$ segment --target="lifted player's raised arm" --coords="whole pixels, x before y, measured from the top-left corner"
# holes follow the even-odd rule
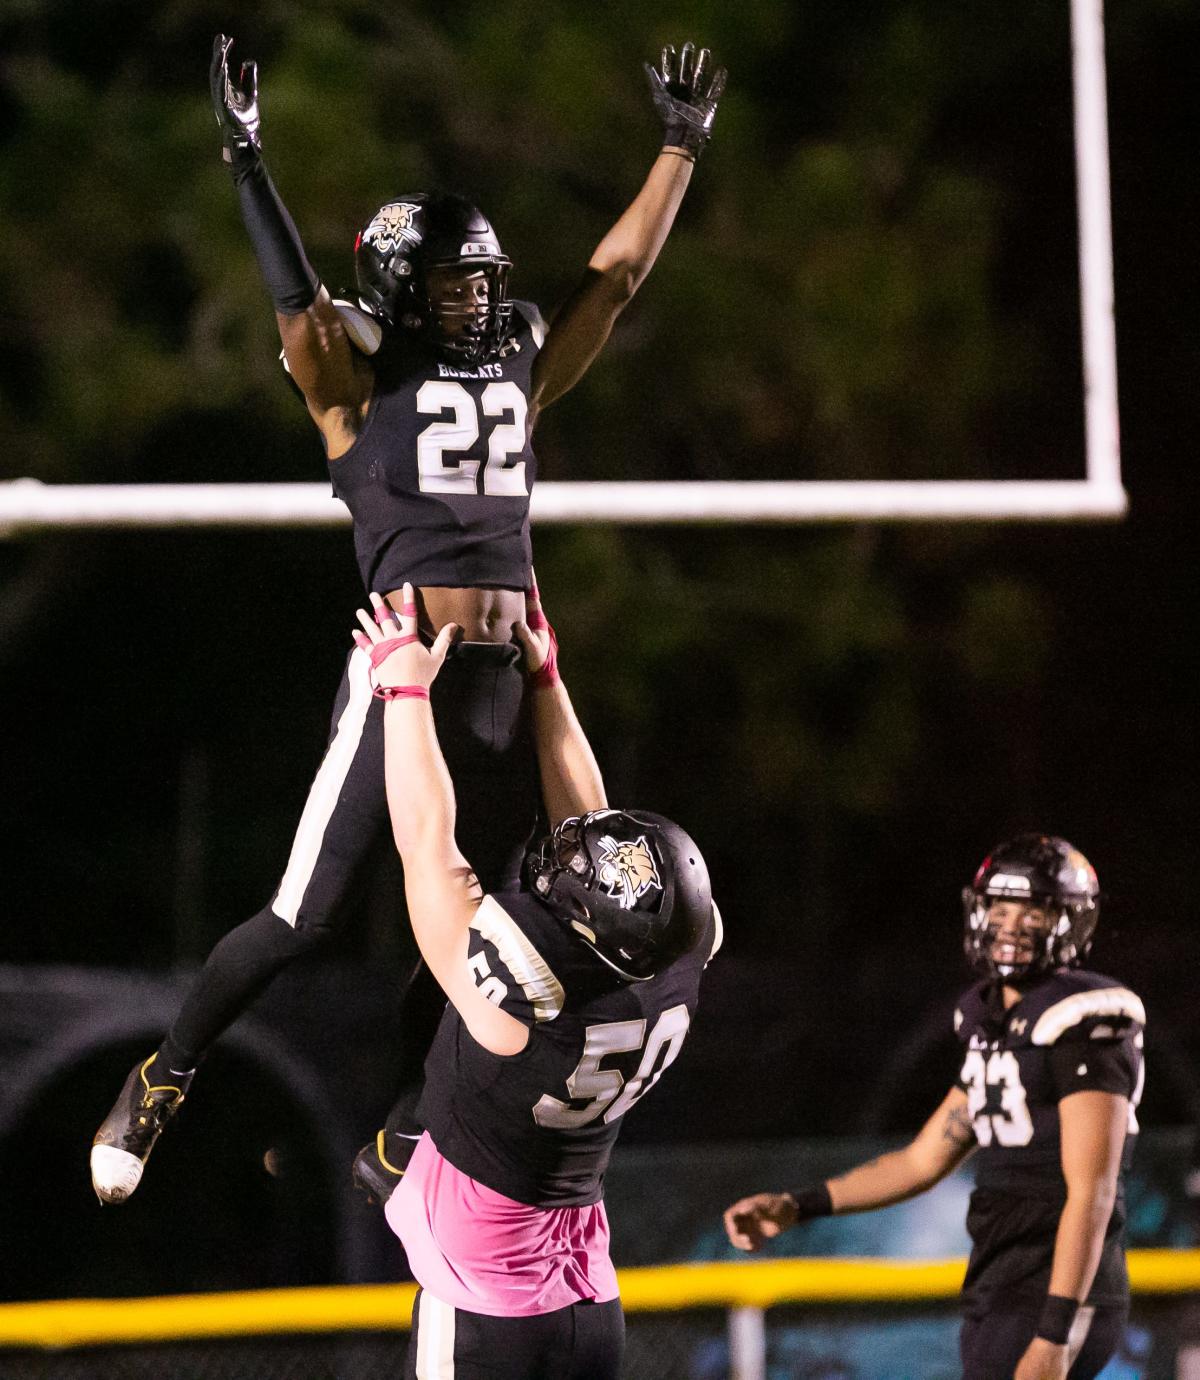
[[[581,283],[554,316],[533,371],[532,414],[556,400],[577,383],[606,342],[615,321],[652,268],[670,230],[691,177],[693,165],[710,136],[717,105],[725,85],[725,69],[711,73],[707,48],[696,54],[692,43],[685,43],[677,56],[673,46],[663,50],[660,68],[647,68],[655,108],[664,125],[664,146],[639,194],[596,248]]]
[[[357,434],[371,394],[373,373],[365,357],[352,348],[344,325],[306,255],[294,223],[280,199],[262,160],[256,63],[244,63],[236,80],[228,70],[233,39],[219,34],[214,41],[210,77],[213,104],[246,227],[272,302],[289,368],[324,439],[330,459],[347,451]]]

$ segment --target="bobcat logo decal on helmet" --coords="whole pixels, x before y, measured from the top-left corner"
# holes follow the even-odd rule
[[[615,898],[623,909],[632,909],[638,900],[652,890],[663,890],[654,859],[644,835],[633,841],[618,841],[606,835],[599,839],[600,856],[597,863],[596,874],[597,885],[609,895]]]
[[[417,205],[406,202],[389,203],[378,210],[360,237],[360,241],[368,244],[381,254],[390,254],[405,245],[414,245],[420,242],[420,236],[413,226],[414,217],[419,209]]]

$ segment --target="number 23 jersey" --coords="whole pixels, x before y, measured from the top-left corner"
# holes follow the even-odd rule
[[[678,1055],[696,1006],[701,974],[716,942],[715,928],[697,948],[648,981],[628,982],[619,977],[532,893],[521,890],[486,896],[470,927],[469,960],[478,988],[531,1029],[526,1049],[514,1056],[493,1055],[472,1038],[455,1009],[448,1005],[427,1060],[419,1116],[440,1154],[464,1174],[518,1202],[541,1207],[583,1206],[602,1199],[604,1174],[624,1113],[647,1093]]]
[[[1025,990],[1020,1001],[1004,1011],[997,983],[981,982],[965,993],[955,1014],[956,1032],[965,1049],[957,1085],[967,1093],[967,1107],[978,1146],[973,1159],[977,1179],[967,1223],[974,1245],[964,1288],[965,1295],[989,1298],[998,1292],[1046,1293],[1058,1220],[1067,1192],[1062,1170],[1059,1101],[1077,1091],[1103,1091],[1129,1099],[1128,1124],[1114,1209],[1090,1302],[1118,1302],[1128,1292],[1121,1241],[1124,1220],[1123,1181],[1138,1133],[1136,1108],[1142,1092],[1144,1008],[1137,995],[1109,977],[1086,971],[1061,969]]]

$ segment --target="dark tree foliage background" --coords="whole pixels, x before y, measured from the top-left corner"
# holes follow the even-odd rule
[[[348,284],[354,233],[381,201],[435,183],[465,192],[487,209],[516,265],[515,290],[549,309],[571,288],[598,240],[640,185],[658,144],[640,63],[665,42],[695,34],[731,69],[715,133],[664,255],[586,380],[544,418],[538,443],[546,479],[1079,477],[1084,467],[1067,6],[877,0],[851,5],[664,3],[267,3],[246,10],[199,1],[13,0],[0,15],[0,466],[48,482],[321,480],[317,436],[280,375],[276,331],[220,157],[206,82],[212,33],[231,30],[260,65],[266,159],[326,282]],[[611,797],[680,817],[708,852],[729,936],[694,1043],[722,1100],[684,1124],[692,1137],[846,1131],[859,1126],[888,1051],[961,985],[958,891],[995,839],[1034,825],[1065,834],[1095,861],[1108,898],[1096,960],[1135,986],[1182,1051],[1195,1051],[1196,799],[1190,484],[1197,416],[1195,98],[1180,55],[1196,50],[1200,19],[1186,0],[1113,0],[1108,17],[1118,339],[1129,521],[1117,526],[558,528],[534,532],[538,567],[574,697],[609,775]],[[18,963],[186,967],[271,894],[316,760],[360,591],[347,531],[45,535],[0,543],[0,669],[5,725],[1,960]],[[354,952],[383,959],[395,946],[391,897],[376,895]],[[895,1100],[893,1120],[915,1125],[939,1090],[942,1073]],[[1150,1078],[1151,1118],[1186,1120],[1187,1098]]]

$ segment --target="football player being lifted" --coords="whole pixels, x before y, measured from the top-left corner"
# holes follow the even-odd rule
[[[615,1380],[620,1373],[623,1324],[602,1196],[604,1173],[625,1112],[650,1091],[679,1054],[695,1009],[701,974],[722,936],[704,858],[683,828],[653,813],[607,809],[602,779],[557,671],[554,636],[535,605],[519,634],[531,670],[533,727],[551,832],[529,857],[524,883],[484,894],[456,841],[454,793],[428,700],[453,631],[444,628],[430,649],[417,637],[417,609],[409,586],[398,617],[375,596],[377,627],[364,611],[356,641],[377,665],[385,718],[387,794],[414,935],[448,1001],[428,1059],[420,1116],[424,1131],[402,1179],[384,1186],[387,1220],[401,1240],[418,1284],[406,1375],[511,1380]]]
[[[211,96],[246,229],[276,315],[285,362],[322,440],[333,488],[350,509],[363,586],[396,605],[403,583],[413,583],[420,634],[431,641],[451,621],[463,631],[437,681],[433,704],[459,795],[459,834],[486,889],[515,880],[538,814],[537,776],[515,625],[523,620],[531,573],[529,502],[537,465],[530,441],[540,413],[581,379],[658,256],[710,132],[725,77],[689,44],[665,51],[660,66],[647,69],[653,105],[662,123],[662,147],[636,197],[597,246],[579,284],[547,326],[534,306],[509,299],[509,262],[491,225],[474,205],[455,195],[420,190],[395,196],[368,218],[355,246],[358,303],[335,303],[319,279],[265,168],[255,63],[231,66],[231,38],[216,37],[211,64]],[[382,706],[372,695],[367,655],[352,651],[334,707],[328,746],[305,805],[281,882],[266,906],[216,945],[160,1047],[139,1060],[93,1141],[92,1182],[102,1202],[122,1202],[135,1190],[158,1136],[181,1105],[202,1054],[288,963],[321,944],[337,929],[377,843],[387,835]],[[406,998],[406,1078],[416,1079],[443,1002],[426,976]]]
[[[1138,996],[1111,978],[1076,967],[1087,954],[1098,917],[1099,883],[1087,859],[1061,838],[1026,833],[994,849],[964,893],[966,954],[980,979],[960,1000],[954,1021],[963,1052],[958,1081],[911,1144],[827,1181],[791,1192],[755,1194],[730,1206],[724,1218],[732,1244],[749,1251],[797,1223],[817,1216],[867,1211],[911,1198],[935,1185],[973,1152],[976,1174],[967,1223],[973,1245],[963,1289],[962,1366],[968,1380],[1095,1377],[1116,1349],[1128,1311],[1129,1287],[1123,1248],[1123,1181],[1137,1134],[1136,1108],[1142,1092],[1144,1008]]]

